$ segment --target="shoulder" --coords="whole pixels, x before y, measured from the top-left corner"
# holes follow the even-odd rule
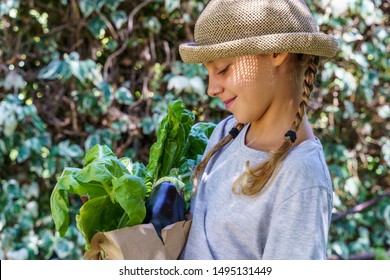
[[[329,194],[332,194],[332,184],[328,168],[324,157],[322,145],[319,139],[303,141],[299,146],[293,148],[285,158],[279,171],[278,177],[283,181],[283,185],[288,186],[289,192],[296,192],[311,188],[321,188]]]

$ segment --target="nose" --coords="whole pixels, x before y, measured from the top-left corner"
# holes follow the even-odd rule
[[[223,92],[223,87],[213,79],[209,77],[209,79],[207,93],[210,97],[216,97]]]

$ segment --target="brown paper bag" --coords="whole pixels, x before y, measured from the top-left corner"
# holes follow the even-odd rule
[[[174,260],[178,258],[185,245],[190,227],[192,221],[180,221],[164,228],[161,233],[163,242],[158,236],[152,224],[142,224],[134,226],[106,232],[100,232],[94,235],[91,241],[90,251],[86,252],[83,258],[94,260],[100,259],[109,260]]]

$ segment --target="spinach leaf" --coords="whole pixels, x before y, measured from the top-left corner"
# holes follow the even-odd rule
[[[183,100],[176,100],[169,103],[167,116],[162,121],[157,131],[157,141],[152,146],[150,150],[149,162],[146,167],[145,182],[149,193],[152,186],[158,179],[169,175],[171,169],[178,165],[181,159],[186,152],[187,146],[187,138],[194,121],[194,115],[188,110],[183,107]]]
[[[145,186],[142,178],[132,175],[126,174],[121,177],[112,181],[113,189],[113,193],[115,200],[119,203],[126,213],[128,217],[127,221],[126,226],[130,226],[140,224],[144,220],[146,213],[145,205],[144,201],[146,194],[146,186]]]
[[[137,176],[142,178],[145,176],[146,168],[143,163],[137,162],[131,162],[133,161],[129,158],[125,157],[120,159],[121,163],[125,166],[131,175]]]
[[[92,162],[104,159],[111,158],[116,159],[116,156],[111,150],[108,146],[104,145],[98,145],[99,144],[96,145],[86,152],[86,154],[84,158],[84,166],[86,166]]]
[[[112,203],[110,197],[107,195],[99,197],[87,201],[80,209],[80,214],[76,216],[76,225],[81,234],[83,235],[86,241],[85,249],[89,250],[90,246],[90,242],[93,236],[98,232],[103,232],[112,230],[117,228],[120,219],[124,211],[122,207],[117,203]]]
[[[79,173],[81,170],[77,168],[65,168],[61,176],[57,182],[51,195],[50,199],[50,203],[52,215],[55,225],[56,230],[60,233],[61,236],[64,236],[68,228],[70,220],[69,215],[69,204],[68,193],[75,194],[76,192],[81,195],[85,195],[87,191],[81,187],[73,177],[73,175]]]
[[[195,159],[199,156],[197,155],[203,155],[205,149],[207,145],[209,139],[212,133],[216,126],[214,123],[207,122],[199,122],[192,126],[190,134],[188,138],[189,147],[188,152],[186,156],[186,158]]]
[[[74,177],[77,182],[92,192],[102,194],[108,194],[110,198],[114,204],[115,200],[112,194],[112,180],[119,177],[123,176],[123,174],[129,174],[129,172],[125,166],[116,158],[109,157],[105,158],[98,158],[87,165]]]

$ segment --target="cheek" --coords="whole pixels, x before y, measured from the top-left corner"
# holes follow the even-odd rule
[[[261,63],[257,60],[252,57],[246,57],[239,61],[235,66],[234,72],[233,79],[234,84],[240,87],[250,90],[256,89],[257,90],[268,90],[275,85],[275,80],[273,70],[271,66],[266,63]]]

